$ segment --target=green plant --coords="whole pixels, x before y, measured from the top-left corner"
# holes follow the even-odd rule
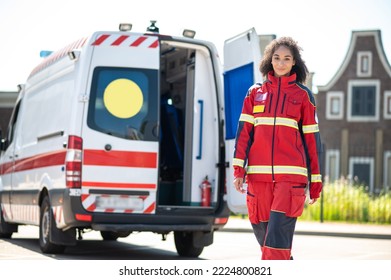
[[[340,180],[333,183],[327,183],[324,185],[321,198],[315,204],[311,205],[306,204],[303,214],[299,219],[317,221],[321,220],[326,221],[342,221],[364,223],[391,224],[391,192],[385,192],[378,195],[371,195],[365,186],[356,184],[352,184],[345,180]]]

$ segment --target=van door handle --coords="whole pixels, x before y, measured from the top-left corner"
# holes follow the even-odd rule
[[[104,147],[106,151],[110,151],[112,148],[113,147],[109,144],[106,144]]]
[[[202,136],[203,128],[203,115],[204,101],[202,100],[198,100],[198,102],[200,106],[200,123],[199,130],[200,128],[199,135],[199,145],[198,154],[196,158],[196,159],[200,160],[202,157],[202,148],[203,144],[202,142],[203,134]]]

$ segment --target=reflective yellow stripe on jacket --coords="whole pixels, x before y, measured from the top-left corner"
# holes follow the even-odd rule
[[[288,174],[301,175],[307,177],[307,169],[303,167],[295,166],[282,166],[278,165],[273,167],[273,169],[272,170],[272,166],[262,165],[259,165],[255,166],[248,166],[247,171],[248,174],[272,174],[273,170],[275,174]]]
[[[244,160],[236,158],[234,158],[232,163],[234,167],[235,166],[238,166],[243,168],[244,166]]]
[[[311,177],[311,181],[312,183],[317,182],[322,182],[322,176],[319,174],[312,174]]]
[[[310,133],[314,133],[319,132],[319,128],[318,124],[314,124],[312,125],[303,125],[303,133],[305,134]]]
[[[296,120],[288,118],[275,117],[259,117],[255,118],[251,115],[247,114],[241,114],[239,120],[240,121],[246,122],[252,124],[256,126],[261,125],[277,125],[290,127],[296,129],[298,129],[298,124]],[[319,132],[319,128],[318,124],[314,124],[312,125],[303,125],[303,133],[305,134],[310,133],[314,133]]]
[[[298,122],[293,119],[277,117],[276,118],[272,117],[256,117],[254,122],[255,126],[262,125],[274,125],[287,126],[296,129],[298,129]]]
[[[251,124],[254,124],[254,117],[251,115],[245,114],[241,114],[239,120],[240,121],[247,122]]]

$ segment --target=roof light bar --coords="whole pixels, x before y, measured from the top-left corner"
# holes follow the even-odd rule
[[[130,31],[132,28],[132,24],[130,23],[123,23],[119,24],[119,30],[122,31]]]
[[[186,37],[190,38],[194,38],[196,33],[194,30],[185,29],[183,32],[183,36]]]

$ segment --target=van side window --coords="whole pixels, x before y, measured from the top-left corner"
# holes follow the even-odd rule
[[[12,114],[11,117],[7,131],[7,136],[5,142],[5,148],[9,146],[12,142],[14,137],[15,129],[19,113],[19,109],[21,104],[21,101],[18,101]]]
[[[134,140],[153,141],[158,140],[152,131],[156,129],[158,108],[157,104],[158,96],[158,74],[157,70],[128,68],[98,67],[94,69],[88,111],[87,123],[90,128],[107,134],[126,139]]]

